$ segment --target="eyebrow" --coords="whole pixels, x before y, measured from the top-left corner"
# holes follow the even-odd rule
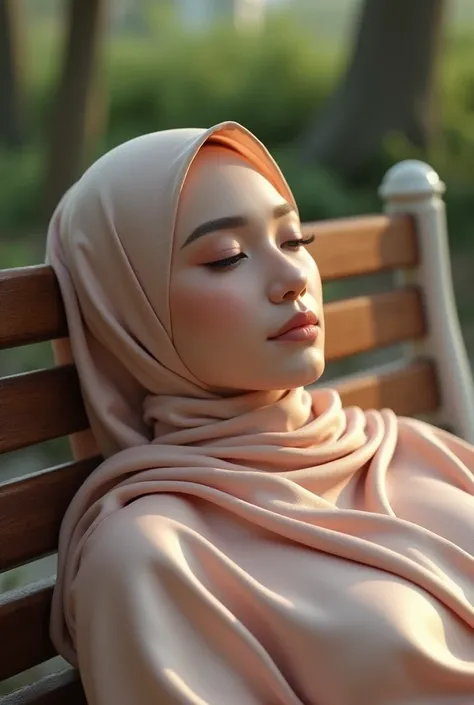
[[[244,227],[249,224],[250,218],[240,215],[228,216],[208,221],[196,227],[186,240],[182,247],[184,247],[205,235],[213,232],[235,228]],[[278,219],[296,211],[295,207],[289,203],[285,202],[275,207],[272,212],[273,219]]]

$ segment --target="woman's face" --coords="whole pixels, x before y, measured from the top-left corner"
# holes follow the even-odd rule
[[[322,374],[324,367],[324,329],[321,282],[317,266],[305,247],[298,217],[285,200],[267,180],[236,154],[220,147],[208,146],[200,151],[187,177],[180,200],[176,229],[170,291],[170,305],[174,344],[184,364],[203,383],[222,393],[241,391],[280,390],[294,388],[312,383]],[[309,325],[285,336],[274,336],[300,312],[316,315],[318,326]]]

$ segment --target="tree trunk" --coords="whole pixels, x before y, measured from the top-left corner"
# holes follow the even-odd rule
[[[67,38],[61,76],[53,108],[52,125],[45,186],[45,204],[48,217],[64,193],[77,178],[103,126],[104,114],[104,94],[98,90],[99,61],[105,6],[104,0],[70,0]]]
[[[21,27],[21,5],[20,0],[0,0],[0,144],[9,148],[15,148],[21,146],[23,129],[22,120],[22,78],[21,74],[23,54]]]
[[[413,145],[424,150],[430,143],[434,128],[434,97],[437,60],[439,51],[445,4],[444,0],[365,0],[359,20],[352,54],[346,73],[315,126],[303,137],[302,144],[305,160],[316,160],[342,173],[353,172],[363,165],[374,155],[388,133],[397,132],[404,134]]]

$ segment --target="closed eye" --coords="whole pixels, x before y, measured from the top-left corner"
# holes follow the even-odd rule
[[[237,264],[242,259],[248,258],[245,254],[241,252],[233,256],[212,262],[209,262],[204,265],[208,268],[216,270],[220,270],[229,268]],[[282,245],[297,250],[304,246],[307,246],[314,242],[315,238],[315,234],[304,238],[299,238],[287,241]]]
[[[230,257],[219,260],[212,262],[206,263],[205,266],[212,269],[224,269],[232,266],[236,264],[241,259],[247,256],[243,253],[239,253]]]
[[[305,238],[301,238],[285,241],[284,245],[293,249],[299,249],[300,247],[307,246],[313,243],[315,239],[315,235],[314,234]]]

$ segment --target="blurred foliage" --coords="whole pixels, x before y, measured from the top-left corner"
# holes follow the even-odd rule
[[[266,143],[273,146],[284,143],[303,129],[312,113],[331,88],[334,70],[330,56],[316,49],[310,37],[302,35],[298,28],[290,23],[274,22],[263,35],[238,36],[232,29],[221,28],[206,36],[182,37],[171,43],[163,43],[160,48],[151,45],[139,55],[134,46],[112,45],[109,60],[111,106],[109,141],[115,143],[140,132],[192,125],[206,126],[227,119],[233,119],[245,125]]]
[[[237,120],[254,132],[270,149],[280,163],[296,195],[304,219],[326,218],[371,210],[377,207],[376,189],[384,172],[395,160],[414,157],[428,159],[449,185],[447,199],[453,244],[466,242],[470,237],[471,202],[474,192],[471,171],[474,160],[474,75],[472,71],[474,48],[471,36],[450,36],[443,51],[440,97],[441,112],[438,138],[430,154],[419,155],[396,134],[389,135],[379,155],[348,183],[314,165],[302,164],[295,145],[298,137],[317,117],[318,110],[334,86],[344,58],[330,45],[321,43],[286,16],[274,17],[263,34],[239,35],[229,28],[221,26],[204,35],[188,35],[178,30],[172,19],[150,14],[147,33],[140,35],[115,33],[109,37],[106,53],[106,84],[108,88],[109,115],[107,128],[98,148],[98,154],[123,141],[144,132],[188,125],[207,126],[226,119]],[[19,153],[0,153],[0,240],[13,233],[35,231],[42,225],[39,220],[45,148],[48,138],[50,108],[57,75],[61,45],[59,34],[47,25],[36,25],[29,42],[29,72],[27,90],[28,138],[26,147]],[[10,256],[1,255],[3,267],[14,264]]]
[[[187,125],[207,126],[226,119],[237,120],[253,131],[272,150],[295,192],[304,219],[325,218],[366,211],[376,207],[376,188],[385,169],[398,159],[416,157],[428,159],[449,184],[447,200],[452,233],[460,243],[470,237],[470,204],[474,189],[470,176],[474,155],[474,77],[472,70],[474,50],[471,36],[447,40],[443,56],[439,139],[430,155],[418,155],[396,135],[389,136],[381,153],[349,184],[313,165],[303,165],[293,145],[298,136],[315,118],[322,103],[332,89],[340,67],[338,57],[330,47],[317,45],[312,35],[306,35],[286,18],[279,18],[270,23],[263,35],[239,36],[230,28],[220,27],[205,35],[190,36],[181,33],[170,21],[167,34],[153,32],[146,38],[115,37],[108,42],[106,61],[107,83],[109,92],[109,123],[99,148],[99,153],[140,133]],[[31,56],[42,54],[45,60],[33,62],[28,87],[29,142],[21,153],[0,154],[0,233],[27,231],[39,225],[45,144],[48,137],[49,112],[57,73],[59,41],[47,26],[43,32],[36,30],[30,48]],[[2,252],[2,266],[8,266],[17,262],[6,262]]]
[[[22,253],[23,246],[19,245],[19,252],[14,252],[8,245],[8,235],[14,235],[16,230],[31,229],[37,223],[40,211],[43,157],[43,150],[35,145],[29,145],[20,152],[0,151],[0,182],[3,186],[0,190],[0,232],[5,231],[7,242],[1,251],[1,268],[14,266]]]
[[[167,34],[153,32],[146,38],[117,37],[108,42],[106,67],[110,114],[108,128],[99,147],[101,151],[143,132],[188,125],[206,126],[229,118],[241,122],[267,144],[279,160],[300,204],[303,218],[320,218],[362,211],[373,206],[374,188],[384,169],[396,159],[413,156],[408,146],[400,143],[396,135],[387,141],[386,149],[355,184],[348,184],[314,166],[302,166],[295,151],[289,147],[314,117],[333,85],[339,68],[334,51],[316,46],[313,35],[305,34],[285,17],[274,20],[262,35],[239,36],[230,28],[219,27],[207,35],[183,35],[170,21]],[[0,195],[0,232],[33,228],[39,221],[44,145],[47,139],[49,110],[56,77],[59,43],[46,27],[42,33],[36,30],[30,51],[32,55],[44,55],[44,61],[29,62],[35,69],[30,72],[28,89],[29,143],[22,153],[0,154],[0,178],[4,187]],[[471,113],[474,109],[474,82],[469,69],[474,52],[470,38],[448,42],[443,63],[443,118],[439,143],[431,160],[449,182],[454,215],[459,222],[458,232],[464,233],[465,209],[471,196],[469,173],[474,143],[474,130]],[[160,25],[150,17],[151,28]]]
[[[338,67],[332,50],[318,48],[310,35],[303,35],[300,28],[280,17],[270,24],[263,35],[238,35],[230,28],[222,26],[205,35],[185,35],[170,22],[167,35],[153,33],[150,37],[113,36],[108,43],[106,57],[106,83],[108,87],[109,119],[98,153],[141,133],[180,126],[207,126],[228,119],[240,121],[273,150],[294,140],[331,90]],[[27,89],[29,139],[23,152],[0,154],[0,177],[5,187],[0,196],[0,234],[19,230],[27,231],[39,224],[45,145],[48,139],[49,118],[61,47],[57,37],[47,25],[41,32],[36,28],[30,43],[30,71]],[[345,186],[315,169],[310,171],[309,180],[296,178],[308,195],[308,204],[312,200],[308,188],[309,181],[318,188],[318,199],[327,215],[336,213],[338,204],[348,201]],[[286,173],[291,182],[291,171],[299,168],[287,147],[285,151]],[[336,210],[326,207],[325,191],[329,194],[328,202],[336,205]],[[43,58],[41,62],[32,60],[40,54]],[[317,210],[313,209],[313,218],[318,216]]]

